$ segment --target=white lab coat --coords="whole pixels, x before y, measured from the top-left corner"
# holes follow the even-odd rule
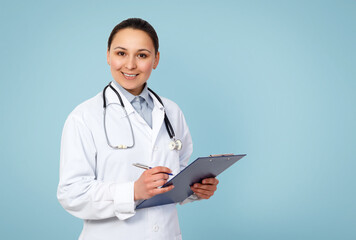
[[[132,125],[136,145],[130,149],[119,150],[110,148],[107,143],[103,125],[103,106],[102,93],[100,93],[76,107],[68,117],[65,123],[62,136],[60,160],[60,180],[58,188],[57,197],[63,208],[73,215],[84,220],[84,225],[79,240],[144,239],[181,239],[181,234],[179,226],[177,212],[175,204],[171,204],[155,207],[135,210],[134,191],[134,183],[144,171],[131,165],[136,162],[151,166],[165,166],[171,169],[176,176],[187,164],[193,150],[191,136],[182,112],[176,104],[163,97],[164,108],[150,92],[155,107],[152,112],[152,130],[147,124],[143,118],[137,113],[122,93],[121,96]],[[176,138],[181,140],[183,144],[181,151],[169,149],[170,139],[164,123],[164,112],[165,110],[176,134]],[[106,92],[107,103],[119,103],[118,98],[109,87]],[[115,116],[107,116],[108,120],[115,122]],[[114,83],[110,83],[116,90],[121,93]],[[110,127],[106,129],[110,133]]]

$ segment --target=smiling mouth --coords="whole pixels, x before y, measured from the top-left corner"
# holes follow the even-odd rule
[[[129,74],[122,72],[122,74],[126,77],[132,78],[137,76],[140,74]]]

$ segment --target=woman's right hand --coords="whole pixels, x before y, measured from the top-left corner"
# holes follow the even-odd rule
[[[173,185],[166,187],[162,188],[158,188],[166,183],[169,176],[170,175],[167,174],[172,172],[169,168],[160,166],[150,169],[146,170],[142,173],[140,177],[134,184],[134,200],[148,199],[158,194],[161,194],[169,191],[173,189],[174,187]]]

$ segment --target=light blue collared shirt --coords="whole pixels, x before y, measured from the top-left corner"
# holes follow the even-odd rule
[[[149,93],[148,88],[146,83],[143,90],[140,94],[140,95],[136,96],[132,94],[126,90],[119,84],[114,80],[114,84],[118,87],[121,92],[132,105],[136,111],[145,120],[148,125],[152,128],[152,113],[154,106],[153,100]]]

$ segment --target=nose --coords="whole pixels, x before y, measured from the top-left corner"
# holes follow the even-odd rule
[[[125,67],[130,70],[133,69],[137,68],[136,67],[136,60],[134,56],[129,56],[131,57],[127,58],[127,60],[125,64]]]

